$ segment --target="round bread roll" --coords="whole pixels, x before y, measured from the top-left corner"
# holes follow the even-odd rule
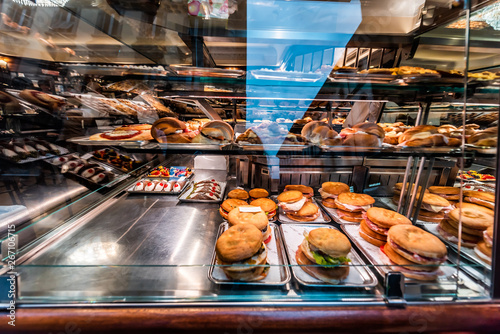
[[[230,211],[227,218],[229,225],[233,226],[240,224],[251,224],[258,228],[262,233],[263,241],[266,243],[270,241],[271,231],[269,227],[269,223],[268,218],[264,211],[260,207],[256,206],[248,205],[242,205]],[[241,212],[240,209],[244,207],[257,208],[261,210],[257,212]]]
[[[339,216],[339,218],[340,218],[347,221],[359,223],[363,220],[362,213],[363,212],[351,212],[342,210],[337,208]]]
[[[424,195],[421,203],[435,206],[446,207],[450,206],[450,205],[449,201],[442,197],[438,195],[429,193],[424,193]],[[415,206],[417,203],[416,202],[415,200]]]
[[[185,123],[175,118],[171,117],[164,117],[166,118],[161,118],[154,122],[151,128],[151,134],[154,139],[161,143],[168,143],[168,142],[172,143],[174,138],[166,139],[170,135],[181,135],[186,127]],[[174,139],[177,141],[181,140],[178,136]]]
[[[322,191],[323,191],[332,195],[338,195],[342,193],[345,193],[350,192],[350,188],[347,184],[340,182],[324,182],[321,187]]]
[[[447,253],[446,246],[435,236],[413,225],[395,225],[389,229],[388,236],[388,242],[391,243],[391,247],[400,255],[413,262],[425,264],[439,264],[445,261]],[[428,258],[423,262],[420,257],[413,256],[414,254]],[[393,243],[401,248],[392,247]]]
[[[459,194],[460,192],[460,188],[456,187],[444,186],[432,186],[428,188],[429,191],[434,194],[441,194],[450,195]]]
[[[362,147],[380,147],[382,142],[382,140],[378,137],[374,135],[365,133],[355,133],[347,135],[343,141],[343,145],[345,146]]]
[[[328,131],[332,129],[325,123],[320,121],[313,121],[308,123],[303,127],[301,131],[301,135],[311,142],[316,144],[320,142],[320,139],[325,138],[328,132]]]
[[[288,203],[295,202],[301,200],[304,196],[302,192],[297,190],[289,190],[282,192],[279,196],[278,194],[277,200],[280,202]]]
[[[303,195],[309,198],[313,196],[314,195],[314,191],[312,187],[307,186],[303,185],[286,185],[285,187],[285,191],[296,190],[302,192]]]
[[[456,222],[459,222],[460,216],[461,213],[461,220],[464,227],[475,230],[479,230],[479,235],[482,235],[482,231],[486,230],[488,228],[493,225],[494,221],[494,217],[481,211],[476,210],[468,208],[458,208],[453,210],[448,213],[448,218]]]
[[[444,219],[439,223],[439,227],[442,231],[438,229],[438,230],[445,238],[449,240],[446,236],[441,232],[444,231],[446,234],[454,236],[457,240],[450,240],[451,242],[457,243],[458,238],[459,233],[457,227],[452,224],[450,220]],[[473,235],[466,232],[463,229],[461,237],[464,247],[471,248],[482,239],[480,236]]]
[[[478,241],[479,240],[483,237],[483,234],[484,230],[481,230],[470,228],[464,224],[462,224],[462,233],[465,234],[478,237]],[[459,227],[459,222],[449,217],[446,219],[447,223],[457,230],[457,234],[458,233]]]
[[[384,228],[390,228],[395,225],[401,225],[399,224],[408,225],[412,225],[411,221],[406,217],[392,210],[376,207],[372,207],[365,212],[369,220],[378,225]]]
[[[479,257],[485,262],[491,265],[492,252],[492,248],[491,247],[487,247],[486,243],[483,241],[481,241],[477,243],[475,250],[477,252],[479,252]]]
[[[336,209],[337,207],[335,203],[335,199],[333,198],[323,198],[322,200],[322,204],[326,207]]]
[[[425,143],[429,143],[429,137],[432,135],[437,133],[437,127],[429,125],[420,125],[409,129],[404,132],[399,138],[399,144],[404,143],[408,146],[428,146],[426,145],[420,145]],[[417,142],[419,145],[416,145]]]
[[[231,227],[223,233],[221,234],[216,243],[216,253],[219,258],[226,262],[237,262],[251,257],[259,250],[262,245],[262,233],[258,228],[251,224],[238,224]]]
[[[261,198],[265,198],[269,196],[269,192],[265,189],[261,188],[254,188],[249,191],[249,194],[251,198],[256,199]]]
[[[336,267],[328,268],[321,267],[317,265],[317,263],[310,260],[306,257],[301,247],[299,245],[295,258],[298,264],[302,270],[313,277],[325,282],[332,284],[339,284],[343,280],[349,275],[349,269],[350,269],[348,265]]]
[[[351,250],[351,245],[347,237],[339,231],[334,229],[328,228],[318,228],[310,231],[308,235],[307,241],[314,247],[326,254],[334,258],[339,257],[347,257],[347,256]]]
[[[438,275],[438,266],[420,265],[411,262],[401,256],[397,253],[387,243],[383,249],[383,253],[394,263],[400,266],[401,268],[406,269],[403,273],[404,276],[408,278],[413,279],[424,281],[433,281],[437,279]]]
[[[270,213],[274,211],[273,217],[276,213],[277,206],[274,201],[268,198],[259,198],[254,200],[249,204],[252,206],[259,206],[264,212],[269,213]],[[273,216],[269,217],[270,218]]]
[[[387,240],[386,236],[381,235],[370,229],[366,224],[365,220],[360,221],[360,226],[359,233],[362,238],[368,242],[374,245],[379,247],[385,244]]]
[[[494,215],[494,211],[490,209],[483,206],[467,202],[463,202],[461,203],[457,203],[456,206],[457,208],[461,207],[464,208],[468,208],[477,211],[481,211],[485,213],[493,216]]]
[[[249,197],[249,196],[248,192],[242,189],[233,189],[227,194],[227,198],[231,198],[243,200],[247,200]]]
[[[217,144],[222,143],[229,142],[233,139],[234,131],[232,127],[227,123],[223,121],[211,121],[204,124],[200,131],[200,134],[193,138],[193,142],[202,143],[213,143]]]
[[[385,132],[383,128],[378,125],[374,123],[366,122],[362,122],[364,123],[359,123],[353,126],[352,129],[356,130],[356,132],[365,132],[365,133],[373,135],[381,139],[385,138]]]
[[[442,221],[445,217],[445,216],[444,212],[438,212],[438,213],[426,211],[427,210],[420,210],[417,219],[420,220],[427,222],[438,223]]]
[[[292,219],[292,220],[304,222],[309,221],[313,221],[317,219],[320,215],[321,214],[318,207],[313,203],[311,202],[306,202],[299,211],[294,212],[290,211],[285,212],[288,218]]]
[[[375,199],[370,196],[365,194],[349,193],[345,193],[341,193],[338,197],[336,203],[337,207],[342,210],[352,212],[359,212],[363,211],[363,208],[351,208],[347,206],[362,206],[366,207],[375,204]]]
[[[342,139],[339,135],[335,130],[329,130],[325,135],[324,137],[320,138],[320,145],[333,146],[338,146],[342,145]]]

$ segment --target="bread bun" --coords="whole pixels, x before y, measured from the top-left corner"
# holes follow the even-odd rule
[[[248,203],[242,200],[236,199],[226,199],[221,205],[220,209],[219,211],[222,217],[227,220],[229,212],[238,207],[244,205],[248,205]]]
[[[475,230],[478,230],[478,235],[482,235],[482,232],[491,226],[493,226],[494,221],[494,217],[481,211],[476,210],[468,208],[458,208],[453,210],[448,213],[448,218],[458,223],[461,217],[462,223],[464,227]]]
[[[337,207],[335,203],[335,199],[331,198],[323,198],[322,200],[322,204],[326,207],[336,209]]]
[[[153,124],[150,131],[152,136],[156,140],[161,143],[174,142],[171,140],[167,140],[167,136],[175,134],[179,135],[183,133],[184,129],[186,129],[185,123],[175,118],[171,117],[167,117],[156,120]],[[179,136],[175,140],[179,141]]]
[[[306,257],[300,246],[298,247],[295,258],[298,264],[302,270],[311,276],[316,278],[322,281],[332,284],[338,284],[349,275],[349,266],[347,265],[336,267],[330,268],[326,268],[318,266],[317,263],[310,260]]]
[[[242,189],[233,189],[227,194],[227,198],[231,198],[243,200],[247,200],[249,197],[249,196],[248,192]]]
[[[381,235],[375,232],[368,227],[365,220],[360,221],[360,226],[359,233],[362,238],[368,242],[374,245],[379,247],[385,244],[387,239],[387,237],[383,235]]]
[[[342,145],[342,139],[339,135],[335,130],[329,130],[326,134],[325,136],[320,139],[320,145],[333,146],[338,146]]]
[[[449,220],[445,219],[439,223],[439,227],[438,232],[449,241],[458,244],[458,235],[459,235],[457,227],[452,225]],[[483,239],[481,237],[469,234],[462,230],[461,238],[463,243],[462,246],[469,248],[472,248],[477,243]],[[456,239],[451,239],[447,237],[446,238],[446,234],[453,236]]]
[[[417,143],[429,143],[429,137],[434,134],[438,133],[437,127],[429,125],[420,125],[409,129],[404,132],[399,138],[399,144],[405,143],[406,146],[428,146],[426,145],[417,145]]]
[[[412,225],[411,221],[406,217],[392,210],[376,207],[372,207],[365,212],[369,220],[375,224],[380,226],[384,228],[389,228],[395,225]]]
[[[285,191],[278,195],[277,199],[279,202],[283,202],[287,203],[291,202],[295,202],[300,200],[304,197],[301,191],[295,190],[288,190],[290,191]]]
[[[295,191],[299,191],[305,196],[308,198],[312,198],[310,197],[314,196],[314,192],[313,188],[308,186],[302,185],[286,185],[285,187],[285,191],[289,191],[293,190]]]
[[[319,143],[321,139],[326,137],[327,133],[332,129],[326,123],[319,121],[313,121],[308,123],[303,127],[301,131],[301,135],[311,142],[317,144]]]
[[[253,206],[258,206],[265,212],[271,212],[275,211],[277,207],[276,203],[272,200],[268,198],[259,198],[254,200],[249,204]]]
[[[417,218],[419,220],[427,222],[438,223],[442,221],[445,217],[445,214],[442,212],[438,212],[438,213],[426,211],[421,209]]]
[[[359,223],[363,220],[362,213],[363,212],[351,212],[342,210],[337,207],[337,212],[340,218],[347,221]]]
[[[347,257],[347,256],[351,250],[351,245],[348,239],[344,234],[339,231],[335,229],[327,228],[318,228],[310,231],[307,239],[311,245],[315,247],[322,252],[332,257]]]
[[[231,227],[223,233],[221,234],[216,243],[216,252],[218,257],[225,262],[237,262],[251,257],[259,250],[262,245],[262,233],[258,228],[251,224],[238,224]]]
[[[325,192],[334,195],[338,195],[342,193],[349,192],[350,192],[350,188],[347,184],[340,182],[323,182],[322,185],[321,189]]]
[[[406,269],[416,271],[430,272],[435,271],[439,268],[438,266],[428,265],[420,265],[403,257],[396,252],[389,244],[385,244],[383,249],[385,254],[391,261],[400,266]]]
[[[425,264],[439,264],[445,261],[447,253],[446,246],[435,236],[413,225],[395,225],[389,229],[388,236],[388,241],[393,249],[402,256],[413,262]],[[412,253],[418,255],[418,257],[413,256]],[[394,244],[401,248],[393,247]],[[421,257],[426,257],[425,261]]]
[[[353,212],[357,212],[366,211],[369,207],[375,203],[375,199],[371,196],[364,194],[350,193],[341,193],[338,197],[336,203],[337,207],[345,211]],[[358,206],[355,208],[350,206]]]
[[[269,196],[269,192],[265,189],[261,188],[254,188],[249,191],[249,194],[251,198],[256,199],[261,198],[265,198]]]
[[[494,211],[493,210],[480,205],[475,204],[467,202],[463,202],[461,203],[462,204],[458,203],[455,205],[458,209],[460,207],[465,208],[469,208],[477,211],[481,211],[490,215],[494,215]]]
[[[289,211],[284,213],[288,216],[287,217],[293,220],[304,222],[309,221],[313,221],[317,219],[320,215],[321,213],[318,208],[314,203],[310,202],[306,202],[302,207],[301,209],[295,212]]]

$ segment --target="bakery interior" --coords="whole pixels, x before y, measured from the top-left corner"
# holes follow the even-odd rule
[[[0,33],[0,235],[3,281],[15,275],[15,297],[0,297],[4,310],[15,301],[20,329],[34,332],[64,329],[64,321],[75,318],[80,329],[96,332],[112,331],[103,324],[117,321],[113,330],[136,331],[129,312],[138,316],[146,328],[234,330],[247,318],[252,330],[374,330],[369,324],[386,318],[385,331],[493,331],[499,326],[500,270],[497,265],[498,215],[496,204],[500,83],[500,1],[477,0],[353,0],[349,1],[123,0],[1,0]],[[427,316],[424,330],[409,315]],[[340,321],[343,308],[353,320]],[[189,312],[196,308],[198,318],[190,322]],[[13,329],[7,324],[0,324],[3,333]],[[277,311],[262,319],[263,310]],[[318,317],[315,324],[308,323],[308,316]],[[93,314],[88,322],[77,317]]]

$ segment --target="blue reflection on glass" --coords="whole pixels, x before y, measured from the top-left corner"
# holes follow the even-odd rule
[[[354,0],[347,2],[247,0],[247,77],[246,81],[247,103],[247,128],[252,127],[255,120],[266,120],[272,122],[301,118],[323,85],[334,64],[343,55],[342,51],[362,20],[360,1]],[[262,141],[267,155],[275,155],[283,142],[292,123],[280,123],[280,127],[263,125],[253,129]],[[265,100],[258,97],[270,98]]]

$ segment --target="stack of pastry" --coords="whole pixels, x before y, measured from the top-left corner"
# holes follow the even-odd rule
[[[423,221],[430,222],[438,223],[442,221],[445,217],[445,213],[453,208],[448,200],[438,195],[429,193],[425,193],[422,200],[422,204],[419,212],[418,219]],[[415,202],[415,206],[417,204],[418,196]]]
[[[418,147],[446,146],[455,147],[461,145],[461,140],[456,138],[450,138],[438,132],[438,128],[434,126],[430,125],[421,125],[413,127],[407,130],[398,138],[399,146]]]
[[[483,232],[493,225],[493,216],[484,212],[465,207],[466,208],[458,208],[449,212],[446,219],[441,222],[438,226],[439,233],[448,241],[458,244],[459,240],[459,222],[461,218],[462,225],[461,244],[465,247],[472,248],[483,239]]]
[[[338,195],[338,196],[334,203],[337,208],[337,211],[339,218],[349,221],[354,222],[361,222],[363,219],[363,213],[372,207],[375,202],[375,199],[369,195],[346,192]]]
[[[460,188],[456,187],[442,186],[432,186],[428,188],[428,189],[431,194],[439,195],[447,200],[452,204],[455,204],[460,198]]]
[[[347,184],[340,182],[324,182],[319,190],[319,192],[322,198],[322,204],[326,207],[332,208],[336,208],[335,201],[340,194],[343,193],[350,192],[350,188]]]
[[[385,136],[385,132],[383,128],[378,125],[374,123],[364,122],[366,123],[360,123],[355,125],[351,128],[344,128],[339,135],[343,138],[343,145],[347,146],[370,147],[379,147],[381,146]]]
[[[479,242],[476,246],[474,250],[479,257],[484,261],[489,264],[491,264],[492,257],[493,235],[493,226],[489,226],[483,233],[483,240]]]
[[[371,244],[378,246],[384,245],[387,241],[388,230],[393,226],[402,224],[407,225],[411,225],[411,221],[404,216],[394,211],[376,207],[372,207],[362,214],[363,220],[361,221],[359,233],[361,237]]]

